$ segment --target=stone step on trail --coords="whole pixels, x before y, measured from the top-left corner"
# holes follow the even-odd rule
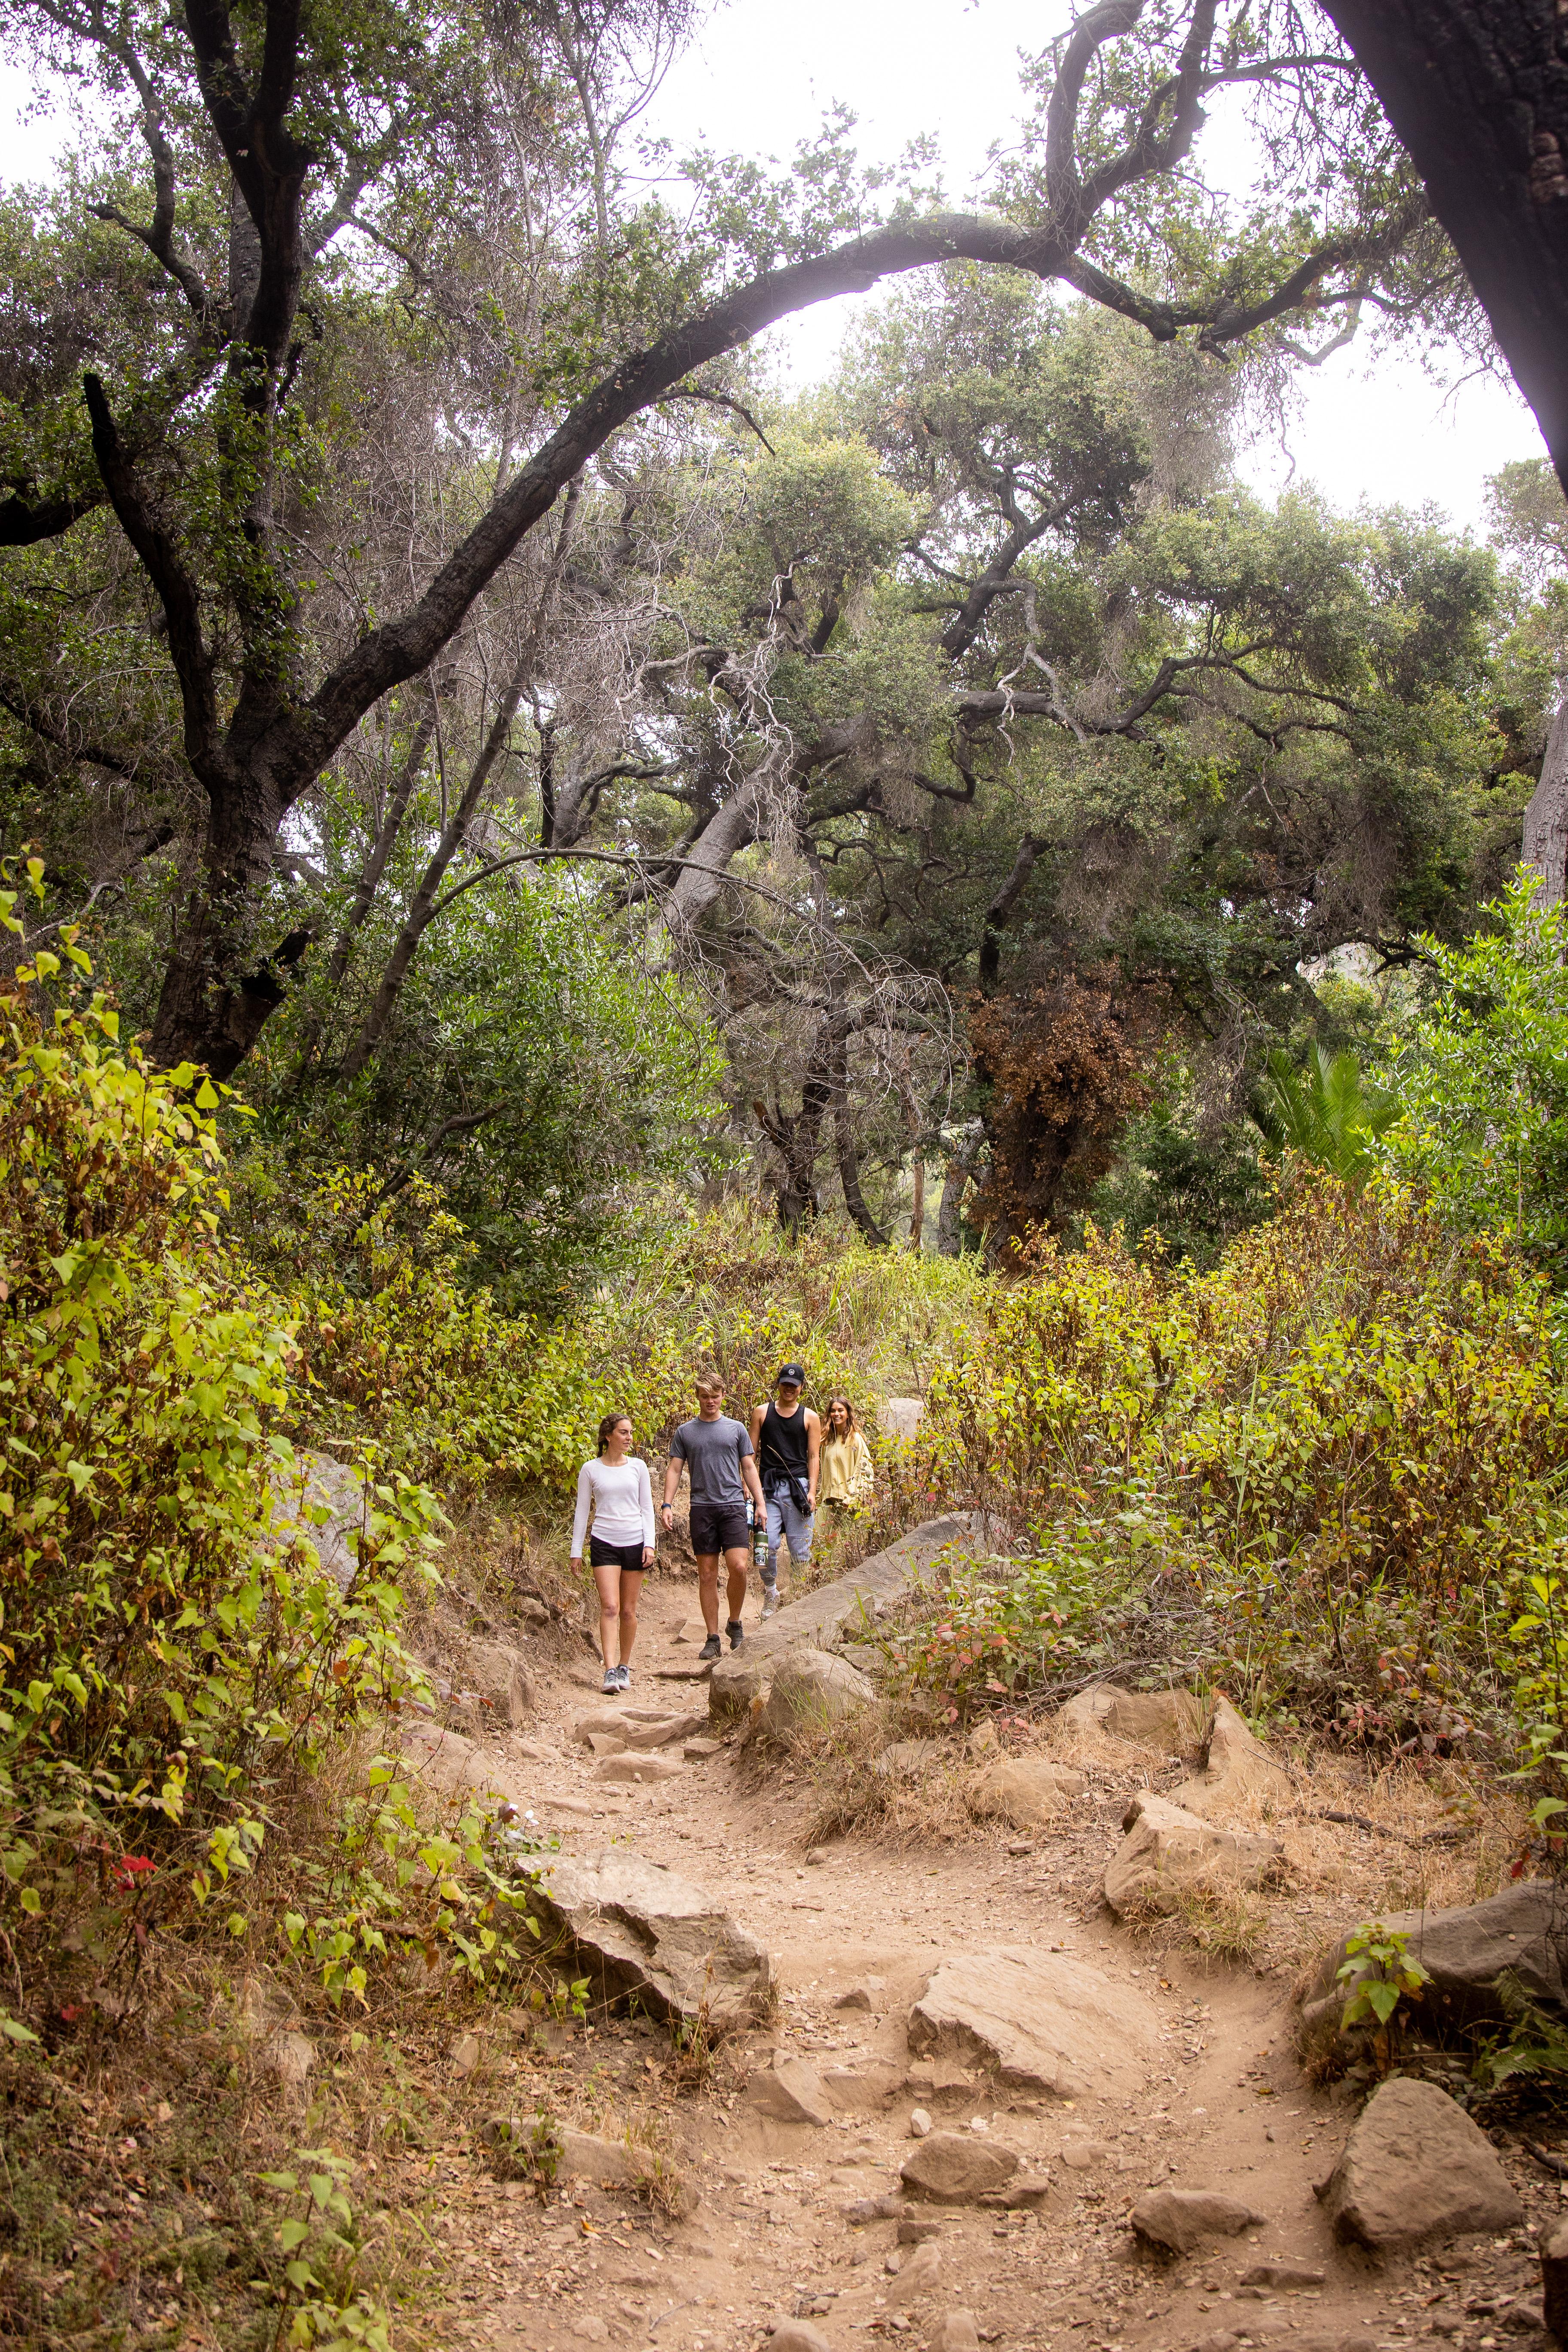
[[[942,1960],[909,2012],[908,2042],[915,2055],[993,2070],[999,2083],[1010,2089],[1046,2092],[1061,2098],[1133,2095],[1143,2089],[1161,2048],[1163,2016],[1144,1996],[1077,1958],[1032,1948],[1000,1947]]]

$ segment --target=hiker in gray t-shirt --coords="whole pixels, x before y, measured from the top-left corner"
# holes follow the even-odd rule
[[[699,1569],[700,1606],[708,1635],[700,1656],[717,1659],[721,1650],[718,1628],[718,1558],[721,1550],[725,1559],[729,1615],[726,1630],[732,1651],[744,1639],[741,1615],[745,1597],[751,1550],[744,1503],[749,1493],[760,1517],[766,1511],[750,1436],[743,1423],[723,1415],[721,1384],[710,1378],[698,1381],[699,1415],[675,1430],[666,1470],[661,1517],[667,1530],[672,1524],[672,1505],[684,1469],[690,1480],[690,1534]]]

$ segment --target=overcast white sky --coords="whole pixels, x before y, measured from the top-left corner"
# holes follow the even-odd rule
[[[644,124],[682,151],[701,140],[717,148],[785,159],[835,99],[846,101],[859,118],[862,154],[889,161],[913,135],[931,131],[939,138],[950,193],[963,195],[1017,117],[1016,58],[1019,48],[1037,49],[1070,14],[1065,0],[795,0],[784,10],[758,0],[730,0],[669,75]],[[1244,468],[1260,489],[1272,490],[1289,478],[1315,481],[1336,504],[1435,502],[1460,524],[1482,524],[1485,478],[1511,458],[1542,454],[1533,419],[1511,389],[1489,380],[1433,382],[1415,360],[1384,363],[1372,374],[1353,346],[1304,377],[1301,410],[1286,446],[1259,444]],[[42,175],[68,124],[22,122],[27,86],[12,71],[0,68],[0,169],[9,180]],[[849,298],[801,318],[776,336],[782,363],[798,383],[825,371],[860,298]]]

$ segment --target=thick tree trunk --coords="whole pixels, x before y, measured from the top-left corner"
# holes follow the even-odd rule
[[[265,1023],[286,993],[288,971],[302,953],[310,934],[295,933],[270,954],[259,953],[251,924],[270,877],[283,808],[250,777],[232,788],[213,793],[201,875],[177,923],[153,1024],[150,1051],[154,1062],[166,1067],[192,1061],[220,1080],[228,1078],[249,1054]]]
[[[1525,812],[1521,854],[1523,863],[1535,867],[1542,878],[1534,895],[1536,904],[1545,909],[1560,906],[1568,896],[1568,698],[1567,695],[1560,704],[1549,732],[1540,780]]]
[[[1568,491],[1568,21],[1558,0],[1323,0],[1326,8],[1368,76],[1471,280],[1519,387],[1534,413],[1561,481]]]

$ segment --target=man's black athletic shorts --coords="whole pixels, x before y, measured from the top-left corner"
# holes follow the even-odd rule
[[[711,1555],[735,1548],[748,1549],[752,1538],[742,1505],[717,1505],[694,1500],[690,1506],[689,1525],[693,1551],[700,1555]]]
[[[640,1542],[627,1545],[618,1545],[601,1540],[597,1536],[590,1535],[590,1565],[595,1568],[617,1566],[622,1573],[645,1572],[644,1547]]]

